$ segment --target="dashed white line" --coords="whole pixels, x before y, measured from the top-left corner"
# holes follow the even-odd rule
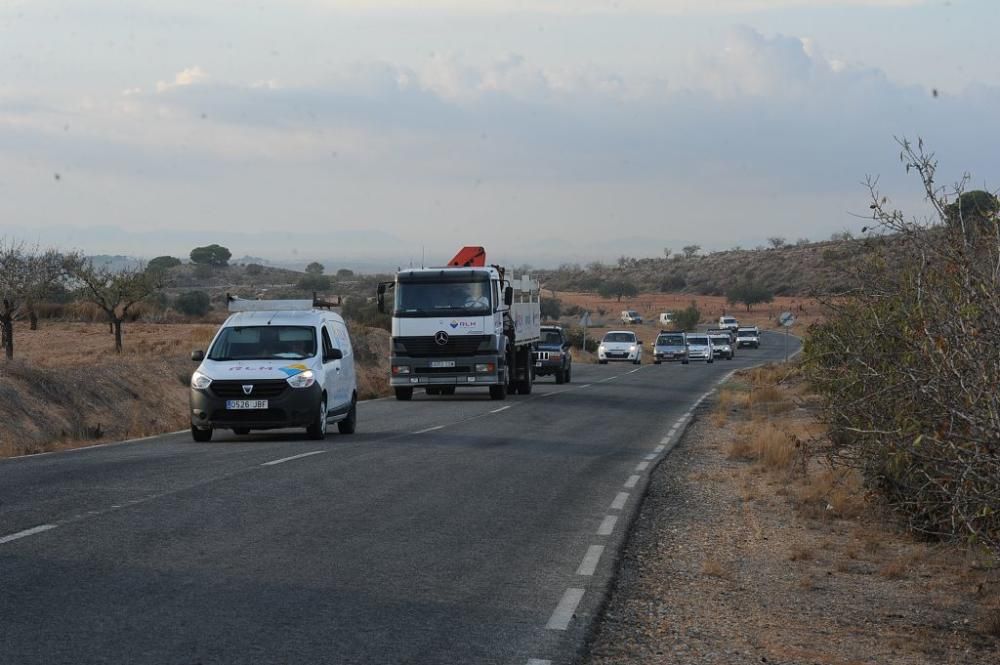
[[[585,384],[578,387],[581,389],[583,389],[591,387],[591,384]]]
[[[606,515],[597,529],[597,535],[602,536],[607,536],[612,533],[618,519],[617,515]]]
[[[644,456],[644,460],[651,461],[656,459],[657,455],[656,453],[650,453]]]
[[[566,630],[586,590],[578,588],[570,588],[566,590],[546,625],[546,629],[559,630]]]
[[[432,427],[413,432],[413,434],[421,434],[439,430],[444,428],[444,425],[440,425]]]
[[[665,449],[666,445],[662,442],[660,446],[659,444],[655,449],[654,447],[654,453],[658,454],[663,452]]]
[[[641,472],[645,470],[649,467],[649,462],[647,461],[643,461],[638,464],[637,465],[635,469],[637,472]]]
[[[641,370],[641,368],[636,368],[638,369],[634,369],[628,372],[627,373],[627,374],[631,374],[637,372]]]
[[[271,466],[295,460],[315,455],[326,453],[328,451],[322,450],[313,451],[297,455],[262,463],[261,466]]]
[[[0,537],[0,544],[4,544],[10,542],[33,535],[57,528],[58,525],[52,524],[44,524],[5,536]]]
[[[611,504],[610,509],[615,510],[620,510],[623,508],[629,497],[629,493],[625,492],[619,492]]]
[[[511,408],[511,406],[509,405],[490,411],[490,413],[499,413],[506,410]]]
[[[640,475],[631,475],[624,484],[624,487],[630,489],[634,488],[640,479]]]
[[[592,576],[594,573],[605,548],[603,545],[591,545],[588,549],[583,560],[580,565],[576,574],[584,576]]]

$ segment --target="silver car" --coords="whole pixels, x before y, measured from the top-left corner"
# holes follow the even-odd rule
[[[688,350],[688,360],[702,360],[708,363],[714,363],[714,355],[709,336],[705,334],[688,334],[686,338]]]
[[[688,360],[687,345],[685,333],[681,332],[662,332],[656,339],[654,345],[654,364],[660,364],[664,361],[672,361],[679,360],[683,364],[688,364]]]

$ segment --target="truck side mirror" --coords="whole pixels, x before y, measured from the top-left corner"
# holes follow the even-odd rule
[[[504,295],[504,302],[507,307],[512,306],[513,302],[513,288],[509,286],[505,288]]]
[[[205,354],[203,350],[194,350],[191,354],[191,360],[195,362],[200,362],[204,360]]]
[[[385,313],[385,295],[386,289],[385,284],[380,283],[377,288],[377,308],[379,313]]]

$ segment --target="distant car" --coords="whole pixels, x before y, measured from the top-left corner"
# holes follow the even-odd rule
[[[669,311],[660,313],[659,318],[659,324],[662,326],[670,326],[674,324],[673,312]]]
[[[598,360],[600,364],[606,364],[610,361],[629,361],[639,365],[642,360],[642,344],[633,331],[610,331],[604,337],[598,348]]]
[[[728,334],[715,334],[709,336],[714,356],[725,358],[731,360],[734,358],[735,352],[734,346]]]
[[[570,346],[569,342],[562,327],[556,326],[542,326],[540,330],[541,337],[534,354],[534,371],[537,376],[545,376],[554,375],[557,385],[571,382],[572,357],[569,350]]]
[[[621,319],[622,323],[629,324],[643,324],[643,318],[636,311],[632,310],[625,310],[621,312]]]
[[[710,339],[707,334],[686,334],[688,360],[702,360],[708,363],[714,363],[714,354]]]
[[[738,329],[736,334],[738,347],[746,347],[759,348],[760,344],[760,335],[757,327],[742,327]]]
[[[657,337],[654,343],[654,364],[660,364],[664,361],[679,361],[683,364],[689,364],[686,337],[684,332],[661,332]]]
[[[715,335],[723,335],[727,336],[732,344],[735,344],[737,340],[736,329],[722,328],[718,328],[714,329],[708,329],[706,333],[710,336]]]
[[[730,316],[724,315],[719,318],[718,328],[723,329],[730,329],[735,331],[740,327],[737,318]]]

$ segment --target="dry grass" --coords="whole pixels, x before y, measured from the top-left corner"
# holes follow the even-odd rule
[[[900,579],[905,578],[910,568],[910,562],[903,558],[897,558],[884,563],[879,569],[879,574],[888,579]]]
[[[807,516],[816,519],[825,518],[842,518],[851,519],[856,518],[864,512],[866,506],[865,493],[860,476],[854,469],[833,469],[823,462],[817,462],[816,466],[821,467],[810,476],[808,483],[804,483],[798,490],[799,510]]]
[[[1000,596],[991,605],[985,606],[980,610],[979,628],[981,633],[991,637],[1000,639]]]
[[[718,559],[710,557],[704,560],[701,569],[701,574],[713,577],[722,578],[727,577],[727,569]]]
[[[813,550],[808,545],[796,544],[791,547],[788,557],[790,561],[805,561],[812,560],[814,556]]]
[[[774,470],[787,470],[791,468],[800,450],[800,444],[797,438],[784,429],[768,421],[758,420],[740,427],[737,436],[731,441],[730,458],[757,462],[766,468]]]

